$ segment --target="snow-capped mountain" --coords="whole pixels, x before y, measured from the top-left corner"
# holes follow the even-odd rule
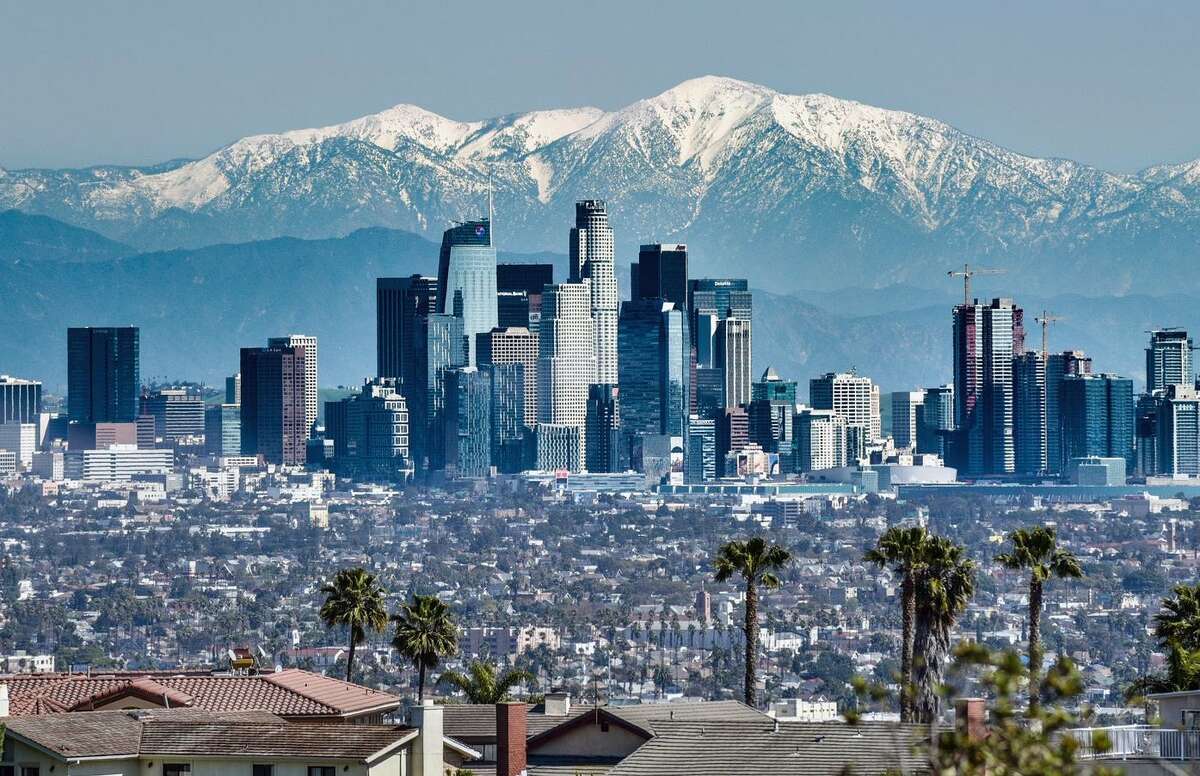
[[[898,282],[927,286],[943,282],[946,267],[970,260],[1009,268],[1006,290],[1051,283],[1059,290],[1106,292],[1200,289],[1190,269],[1200,250],[1200,161],[1154,167],[1135,175],[1114,174],[1066,160],[1029,158],[966,134],[938,120],[817,94],[792,96],[729,78],[704,76],[612,113],[590,108],[541,111],[473,122],[458,122],[407,104],[334,126],[244,138],[202,159],[142,168],[97,167],[84,170],[0,170],[0,207],[49,215],[141,247],[189,246],[288,235],[323,238],[374,224],[409,229],[434,239],[450,220],[478,214],[494,191],[499,240],[511,250],[564,250],[573,201],[593,197],[607,198],[623,261],[643,241],[687,241],[695,274],[740,272],[759,285],[823,287],[870,286]]]

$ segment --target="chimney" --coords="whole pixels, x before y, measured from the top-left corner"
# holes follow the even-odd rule
[[[544,712],[547,717],[565,717],[569,715],[571,706],[571,698],[569,693],[558,691],[546,693],[544,700]]]
[[[496,776],[527,776],[527,753],[526,749],[527,731],[527,705],[522,702],[501,702],[496,705],[497,759]]]
[[[0,683],[0,717],[5,717],[9,716],[10,710],[10,698],[8,685],[5,683]]]
[[[432,700],[424,700],[421,705],[409,707],[409,724],[418,729],[419,734],[414,743],[412,755],[412,776],[443,776],[444,746],[443,708],[434,704]]]
[[[987,712],[984,698],[960,698],[955,700],[955,721],[956,729],[960,732],[964,732],[973,740],[979,740],[988,736],[987,721]]]

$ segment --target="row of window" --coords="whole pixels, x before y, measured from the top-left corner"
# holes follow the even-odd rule
[[[183,776],[191,773],[191,765],[184,763],[163,763],[163,776]],[[307,766],[307,776],[336,776],[336,766]],[[268,764],[253,764],[252,769],[252,776],[274,776],[274,765]],[[39,776],[37,768],[33,768],[31,773],[28,769],[22,769],[21,776]],[[11,773],[6,774],[0,768],[0,776],[16,776]]]

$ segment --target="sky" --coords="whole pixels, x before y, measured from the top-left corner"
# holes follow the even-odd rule
[[[60,2],[56,0],[14,0],[0,4],[0,167],[74,167],[100,163],[141,164],[202,155],[246,135],[336,123],[407,101],[461,121],[542,108],[590,105],[613,110],[702,74],[727,75],[790,93],[819,92],[936,117],[968,132],[1030,155],[1065,157],[1119,172],[1200,157],[1200,44],[1200,3],[1091,0],[1043,2],[759,2],[755,0],[490,2],[224,2]]]

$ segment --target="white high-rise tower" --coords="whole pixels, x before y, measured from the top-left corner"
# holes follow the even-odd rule
[[[590,282],[585,280],[579,283],[564,283],[548,286],[543,295],[541,324],[539,340],[538,395],[539,424],[578,427],[579,453],[573,461],[585,461],[587,405],[589,386],[597,382],[595,375],[594,341]],[[563,462],[556,462],[556,468],[571,468]]]
[[[605,202],[601,200],[577,201],[575,225],[570,231],[570,281],[574,284],[586,279],[591,281],[591,315],[593,322],[594,349],[596,362],[595,383],[616,385],[618,380],[617,358],[618,292],[614,269],[614,235],[609,223]]]

